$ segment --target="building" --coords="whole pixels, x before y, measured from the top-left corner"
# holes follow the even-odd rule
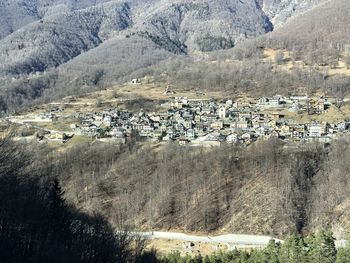
[[[309,127],[309,132],[308,130],[309,137],[313,137],[313,138],[317,137],[321,137],[322,133],[322,128],[320,123],[311,123]]]
[[[137,79],[132,79],[131,84],[136,85],[141,84],[141,82]]]
[[[231,134],[226,137],[226,141],[229,143],[236,143],[238,141],[238,137],[237,134],[233,133]]]
[[[350,54],[350,44],[345,44],[344,47],[344,52],[348,54]]]
[[[225,107],[220,107],[218,111],[219,118],[221,118],[222,119],[227,117],[227,111]]]

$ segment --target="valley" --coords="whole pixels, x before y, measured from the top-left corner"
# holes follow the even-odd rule
[[[0,0],[0,260],[6,262],[39,262],[212,263],[240,262],[245,263],[350,263],[350,247],[348,243],[350,227],[350,19],[350,4],[348,0],[175,0]]]

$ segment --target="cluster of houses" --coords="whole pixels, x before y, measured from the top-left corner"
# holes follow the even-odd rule
[[[317,140],[326,142],[342,134],[350,133],[350,121],[345,119],[337,123],[321,122],[299,123],[285,117],[284,110],[297,113],[305,111],[309,114],[323,114],[334,103],[324,97],[311,99],[306,96],[293,96],[288,97],[276,96],[270,98],[264,97],[255,101],[245,102],[234,101],[229,99],[224,101],[197,99],[188,99],[184,97],[177,97],[162,105],[163,111],[148,113],[141,111],[135,114],[124,110],[110,109],[102,112],[85,114],[79,117],[81,123],[70,125],[75,134],[85,135],[102,139],[111,138],[124,142],[131,135],[162,142],[171,141],[177,141],[182,144],[217,146],[224,142],[231,143],[241,143],[247,145],[259,139],[267,139],[271,137],[276,137],[288,141],[301,141],[305,142]]]

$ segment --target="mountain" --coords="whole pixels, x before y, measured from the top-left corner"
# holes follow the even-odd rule
[[[308,11],[318,5],[329,0],[259,0],[260,5],[275,27],[280,27],[288,20],[293,17],[304,13]]]
[[[93,5],[88,1],[73,5],[73,1],[62,1],[53,6],[49,3],[29,2],[17,2],[10,5],[17,5],[22,7],[21,11],[26,10],[29,21],[36,20],[24,26],[0,41],[0,58],[3,62],[1,69],[5,74],[26,74],[44,71],[49,68],[56,67],[86,51],[94,48],[112,36],[125,36],[126,32],[116,33],[129,29],[129,34],[141,36],[152,41],[159,46],[171,52],[186,54],[195,50],[207,51],[233,47],[238,40],[245,38],[258,36],[272,30],[272,25],[261,9],[256,4],[254,0],[244,1],[228,1],[224,0],[195,3],[185,0],[174,3],[170,1],[154,1],[148,6],[135,1],[130,3],[119,1],[113,1],[78,10],[75,8]],[[55,13],[51,10],[60,10]]]
[[[75,10],[85,8],[101,3],[111,1],[109,0],[0,0],[0,39],[1,39],[26,25],[27,25],[44,17],[47,16],[71,10]]]
[[[0,41],[0,58],[2,62],[1,69],[5,74],[16,74],[29,73],[39,71],[43,71],[51,67],[56,67],[80,54],[97,46],[107,38],[114,32],[122,30],[131,25],[130,9],[128,5],[124,3],[121,4],[113,3],[76,11],[70,11],[43,18],[39,21],[27,25]]]
[[[240,52],[243,57],[252,56],[257,57],[260,51],[258,47],[287,48],[302,50],[313,47],[305,41],[311,37],[317,40],[320,32],[324,39],[347,33],[342,27],[347,17],[345,13],[349,6],[346,1],[339,0],[325,1],[287,0],[217,0],[190,1],[186,0],[143,0],[117,1],[67,0],[51,1],[47,0],[17,1],[0,0],[2,14],[9,14],[0,17],[7,22],[1,24],[0,31],[3,37],[0,41],[0,96],[4,96],[7,102],[15,105],[44,96],[48,99],[55,94],[69,94],[82,90],[86,91],[115,83],[129,80],[133,77],[140,77],[150,74],[159,77],[167,74],[163,62],[169,66],[174,57],[184,65],[176,70],[188,68],[188,71],[175,73],[171,79],[178,79],[191,71],[207,76],[211,75],[216,88],[222,89],[227,81],[217,81],[214,79],[225,79],[227,75],[218,68],[207,73],[203,63],[193,64],[194,60],[206,60],[215,50],[219,56],[231,58]],[[260,85],[259,81],[242,79],[238,85],[230,80],[230,87]],[[246,61],[244,68],[257,68],[256,63]],[[298,81],[291,80],[275,84],[276,88]],[[325,13],[331,22],[322,18]],[[195,81],[189,81],[183,85],[188,86]],[[268,70],[268,66],[264,66],[263,71]],[[244,77],[251,75],[238,73]],[[332,40],[335,47],[338,42]],[[229,68],[227,72],[236,72]],[[281,74],[281,80],[286,78]]]
[[[112,37],[139,36],[150,40],[165,50],[177,54],[188,54],[199,51],[208,51],[232,48],[239,42],[247,38],[253,38],[264,34],[273,30],[274,24],[279,26],[291,17],[308,10],[321,1],[271,0],[255,0],[241,1],[237,0],[199,1],[180,0],[175,2],[168,0],[128,1],[94,0],[60,0],[56,1],[44,0],[17,0],[13,1],[0,0],[0,17],[1,21],[0,32],[0,58],[3,62],[0,68],[2,77],[7,74],[18,75],[45,71],[50,68],[57,67],[81,54],[98,46]]]
[[[326,1],[309,11],[286,22],[283,27],[279,28],[265,38],[270,40],[268,41],[276,43],[269,46],[278,46],[289,49],[321,51],[327,49],[336,49],[343,50],[344,46],[350,43],[348,39],[350,28],[349,24],[350,20],[348,14],[350,11],[350,3],[346,0],[335,0],[331,1]]]
[[[1,1],[0,78],[0,111],[15,110],[27,107],[34,100],[51,100],[69,95],[77,95],[106,87],[138,77],[151,76],[157,81],[154,85],[178,85],[182,88],[220,91],[222,96],[233,97],[241,92],[256,96],[270,94],[287,94],[303,88],[302,92],[320,91],[346,94],[349,89],[350,78],[336,75],[328,73],[330,63],[319,71],[314,59],[329,56],[338,63],[342,59],[349,44],[350,20],[350,4],[348,0],[317,1],[295,0],[215,0],[191,1],[187,0],[81,1],[66,0],[52,1]],[[180,229],[184,231],[211,231],[257,233],[283,235],[290,232],[304,232],[329,224],[339,230],[349,228],[349,188],[347,179],[350,145],[342,142],[321,149],[313,145],[290,150],[272,140],[241,150],[234,147],[205,150],[180,148],[171,145],[161,149],[131,144],[120,145],[81,144],[50,162],[55,167],[41,171],[51,171],[62,180],[68,199],[89,212],[98,210],[112,222],[122,221],[148,229]],[[267,52],[271,51],[273,60],[280,54],[282,63],[270,61]],[[144,85],[133,85],[133,89],[141,89]]]
[[[268,18],[261,9],[257,6],[255,1],[229,1],[225,0],[196,2],[183,0],[173,3],[169,1],[160,1],[152,6],[143,20],[143,23],[135,26],[136,33],[150,39],[159,45],[172,52],[186,54],[197,50],[202,51],[208,51],[231,48],[240,40],[257,36],[272,31],[273,27]]]

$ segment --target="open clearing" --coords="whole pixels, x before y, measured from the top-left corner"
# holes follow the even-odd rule
[[[341,75],[350,76],[350,70],[347,66],[346,62],[340,59],[337,64],[333,67],[327,66],[314,66],[306,65],[305,61],[300,60],[294,61],[294,64],[291,58],[290,53],[288,50],[266,49],[264,49],[264,61],[269,62],[275,62],[276,54],[277,56],[278,52],[282,52],[284,56],[283,62],[279,65],[274,65],[279,69],[283,69],[281,70],[289,71],[293,69],[301,69],[305,70],[314,69],[319,71],[325,73],[330,76]]]

